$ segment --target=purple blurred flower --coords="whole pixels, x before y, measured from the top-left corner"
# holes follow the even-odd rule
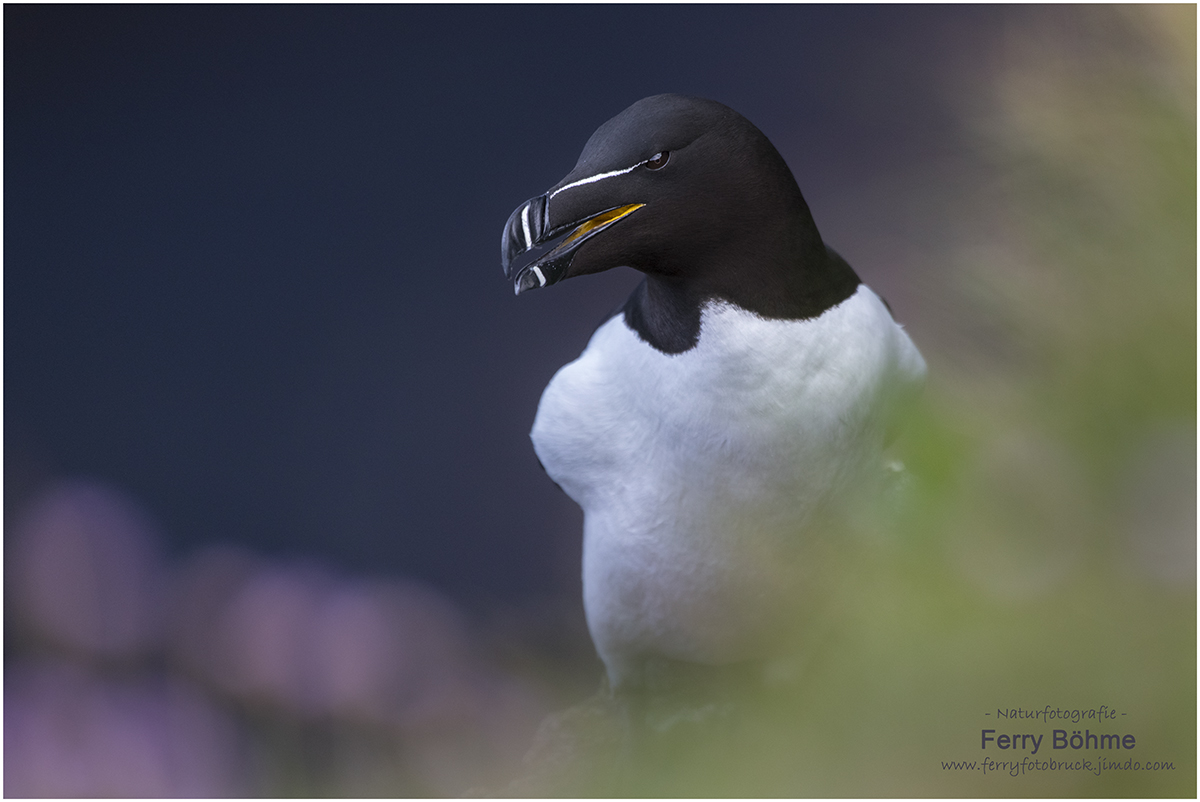
[[[196,676],[240,700],[280,708],[305,717],[327,717],[398,729],[421,727],[427,721],[458,726],[475,715],[474,675],[478,670],[464,620],[453,604],[429,587],[410,581],[339,581],[311,566],[264,563],[237,549],[223,547],[206,550],[193,558],[178,582],[171,629],[172,653]]]
[[[164,643],[170,666],[225,699],[254,707],[268,718],[336,733],[329,764],[311,768],[314,787],[383,789],[413,787],[457,795],[476,785],[502,787],[515,768],[548,704],[535,689],[499,671],[484,659],[459,608],[433,588],[411,580],[341,580],[316,564],[271,562],[233,545],[209,547],[192,556],[180,569],[168,571],[162,561],[157,530],[140,506],[121,492],[92,481],[73,480],[52,485],[21,512],[12,531],[11,579],[18,622],[39,641],[60,650],[55,661],[18,659],[5,676],[5,794],[20,796],[101,796],[148,797],[241,795],[263,789],[251,776],[272,774],[267,763],[249,765],[250,736],[203,691],[176,677],[148,673],[142,661]],[[115,670],[126,679],[104,679]]]
[[[276,705],[307,715],[317,712],[313,657],[311,653],[312,626],[329,580],[314,572],[271,565],[251,575],[234,593],[223,610],[213,647],[219,650],[223,672],[211,678],[227,691],[241,698]]]
[[[86,479],[58,482],[35,498],[18,516],[12,531],[13,549],[12,578],[15,602],[25,621],[38,636],[61,647],[95,656],[125,658],[145,653],[154,646],[159,630],[160,593],[163,580],[158,531],[147,514],[136,502],[114,489]]]
[[[217,545],[205,548],[192,556],[181,570],[177,571],[172,584],[166,635],[168,652],[177,664],[189,674],[207,684],[227,689],[233,658],[224,642],[225,613],[230,601],[237,596],[245,582],[261,567],[262,561],[243,548],[229,545]]]
[[[8,668],[5,678],[4,755],[6,796],[35,797],[194,797],[245,796],[249,791],[245,743],[233,722],[188,685],[174,680],[156,679],[133,682],[103,681],[70,664],[55,662],[27,662]]]
[[[336,588],[323,599],[312,623],[310,648],[317,705],[328,714],[374,722],[397,724],[433,702],[441,687],[471,670],[466,628],[456,609],[436,592],[414,582],[353,583]],[[455,715],[443,707],[433,715]]]

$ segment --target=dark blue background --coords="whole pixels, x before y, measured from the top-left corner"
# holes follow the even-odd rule
[[[943,100],[948,72],[971,59],[1014,11],[992,7],[702,6],[5,6],[4,138],[5,448],[10,478],[39,462],[55,475],[88,474],[130,490],[159,517],[176,551],[212,540],[237,540],[268,551],[312,555],[352,569],[416,575],[456,593],[518,598],[571,590],[577,574],[580,514],[539,470],[526,436],[542,389],[557,368],[580,353],[591,330],[637,281],[626,269],[514,298],[499,268],[500,229],[512,208],[561,179],[596,126],[642,96],[669,91],[707,96],[733,106],[763,129],[789,161],[821,226],[823,199],[879,173],[937,158],[953,139],[953,118]],[[823,232],[869,282],[880,266],[858,263],[851,229]]]

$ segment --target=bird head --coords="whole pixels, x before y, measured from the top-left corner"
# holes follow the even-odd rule
[[[506,222],[502,240],[502,265],[517,294],[578,276],[627,265],[657,278],[687,280],[707,294],[723,295],[722,285],[738,281],[739,265],[754,265],[754,271],[807,257],[824,259],[824,249],[800,191],[786,163],[764,134],[738,113],[715,101],[666,93],[638,101],[599,127],[587,142],[574,169],[547,192],[520,205]],[[528,253],[533,257],[518,265],[518,259]]]

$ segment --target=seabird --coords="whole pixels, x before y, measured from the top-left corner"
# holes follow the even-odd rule
[[[838,510],[884,471],[883,451],[901,410],[915,397],[924,381],[925,361],[885,304],[822,239],[789,166],[763,133],[734,110],[711,100],[666,93],[640,100],[595,130],[573,170],[545,193],[517,207],[503,229],[502,264],[517,293],[625,265],[646,274],[622,308],[597,329],[580,357],[557,371],[541,397],[531,435],[536,454],[548,475],[584,510],[583,591],[588,627],[613,690],[646,688],[662,663],[716,666],[766,659],[788,646],[788,633],[817,577],[821,544],[834,535]],[[546,252],[518,267],[519,256],[547,248]]]

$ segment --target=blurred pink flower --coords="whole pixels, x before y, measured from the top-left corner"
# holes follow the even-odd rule
[[[213,678],[221,687],[238,697],[280,706],[303,715],[318,713],[314,674],[315,666],[310,647],[313,623],[329,580],[314,570],[300,570],[276,565],[264,568],[251,575],[234,593],[222,613],[214,646],[222,652],[223,672]]]
[[[225,630],[228,608],[250,577],[262,568],[263,561],[241,547],[230,545],[217,545],[204,548],[190,557],[176,574],[172,583],[166,634],[168,652],[176,664],[188,674],[205,683],[230,691],[235,658],[227,641]]]
[[[250,792],[246,744],[233,722],[187,684],[174,680],[145,678],[137,683],[104,681],[71,664],[56,662],[25,662],[6,669],[4,732],[5,795],[23,797],[191,797],[243,796]]]
[[[12,578],[16,604],[26,623],[41,638],[71,650],[97,656],[125,658],[142,654],[154,646],[159,632],[160,593],[163,580],[158,531],[140,505],[117,490],[92,481],[76,479],[56,483],[40,494],[19,514],[12,531],[13,550]]]
[[[409,766],[426,786],[443,796],[461,796],[474,788],[505,788],[522,771],[522,760],[529,748],[539,724],[551,710],[549,700],[527,681],[496,674],[478,674],[469,685],[458,685],[454,700],[464,717],[450,726],[427,719],[420,728],[408,730]]]
[[[248,766],[249,735],[189,681],[130,673],[121,681],[103,679],[105,671],[137,671],[136,662],[164,641],[169,666],[213,692],[290,726],[337,733],[328,765],[312,766],[312,783],[332,782],[331,788],[421,788],[454,796],[475,786],[502,787],[515,769],[548,705],[534,687],[506,675],[484,658],[460,609],[432,587],[412,580],[339,579],[317,564],[270,561],[235,546],[208,546],[175,570],[167,571],[161,560],[157,532],[139,506],[121,493],[94,482],[74,481],[55,484],[27,506],[13,528],[13,588],[23,624],[40,639],[79,657],[119,658],[122,663],[24,661],[6,675],[6,794],[22,796],[216,796],[251,792],[250,769],[262,773],[268,764]]]
[[[319,707],[330,715],[394,724],[432,700],[440,685],[470,670],[468,640],[465,626],[455,606],[431,589],[413,582],[359,582],[335,588],[323,601],[312,624],[310,648]]]
[[[466,624],[454,605],[431,588],[412,581],[337,581],[314,567],[265,563],[234,547],[209,548],[192,558],[177,583],[170,630],[173,655],[194,675],[243,701],[273,705],[302,716],[336,718],[395,729],[420,725],[422,721],[459,722],[469,720],[476,705],[470,699],[475,665]]]

